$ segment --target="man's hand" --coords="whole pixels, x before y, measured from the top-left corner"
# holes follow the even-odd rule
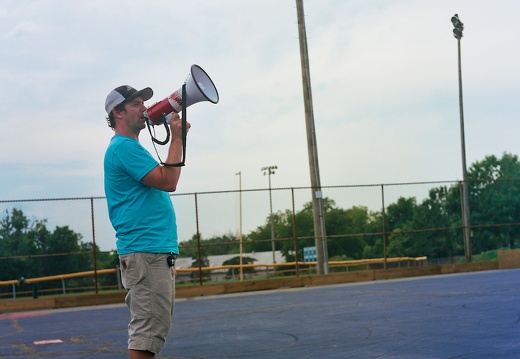
[[[141,181],[145,185],[161,190],[169,192],[175,191],[181,172],[181,167],[177,167],[158,165],[147,174]],[[168,155],[166,159],[166,163],[179,163],[182,159],[183,144],[182,141],[183,137],[182,132],[182,121],[178,113],[174,113],[171,118],[170,124],[171,134],[171,139],[168,151]],[[186,134],[191,126],[191,125],[186,121]]]
[[[170,125],[171,132],[172,134],[172,141],[175,137],[175,139],[182,139],[182,121],[178,113],[174,113],[171,118]],[[187,134],[189,130],[191,126],[189,122],[186,122],[186,132]]]

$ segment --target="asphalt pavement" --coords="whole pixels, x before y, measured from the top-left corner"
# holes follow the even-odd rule
[[[175,308],[174,323],[165,347],[157,358],[193,359],[216,358],[399,358],[407,359],[436,358],[520,358],[520,269],[468,273],[293,289],[279,290],[178,300]],[[129,316],[126,306],[122,304],[105,306],[0,314],[0,358],[57,358],[78,359],[83,358],[109,359],[126,358],[126,332]]]

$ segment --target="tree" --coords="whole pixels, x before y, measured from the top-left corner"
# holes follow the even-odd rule
[[[52,275],[66,273],[77,272],[89,270],[93,270],[93,266],[88,266],[89,262],[83,259],[78,255],[81,250],[80,244],[82,238],[81,234],[73,232],[68,226],[57,227],[52,234],[46,236],[42,244],[42,254],[60,254],[62,255],[51,257],[46,257],[42,264],[43,269],[47,275]]]
[[[209,267],[210,265],[209,258],[208,260],[207,256],[203,255],[201,258],[200,265],[201,268]],[[198,271],[196,272],[191,272],[190,275],[191,281],[195,283],[196,282],[200,280],[200,276]],[[211,272],[209,271],[202,271],[202,280],[210,280],[211,278]],[[194,260],[191,267],[194,268],[199,268],[199,261],[198,256],[193,258]]]
[[[325,197],[324,202],[325,219],[328,242],[329,257],[351,258],[356,259],[361,258],[365,244],[364,237],[366,233],[372,232],[374,227],[372,222],[378,218],[375,214],[369,212],[366,207],[354,207],[348,210],[338,208],[333,200]],[[296,222],[298,245],[298,259],[303,260],[303,247],[315,246],[313,220],[312,203],[308,202],[303,206],[302,210],[294,214],[290,210],[282,211],[273,214],[273,219],[275,226],[275,248],[281,251],[286,261],[295,261],[294,227],[293,223],[295,218]],[[270,216],[263,225],[246,235],[246,248],[250,251],[272,251],[271,242]]]
[[[198,243],[197,236],[195,233],[190,240],[181,242],[179,244],[179,257],[188,258],[197,258],[198,256]]]
[[[445,186],[437,188],[431,189],[428,197],[417,207],[409,225],[405,229],[418,231],[409,235],[414,239],[410,242],[409,255],[414,257],[425,256],[432,258],[449,257],[463,254],[463,242],[458,240],[456,236],[456,231],[446,229],[455,226],[454,222],[460,218],[460,212],[453,214],[446,210],[447,202],[453,198],[447,188]]]
[[[227,270],[226,279],[237,278],[240,274],[240,268],[231,268]],[[223,262],[223,266],[230,265],[239,265],[240,263],[240,256],[237,256]],[[249,257],[245,256],[247,257],[242,257],[242,264],[244,265],[249,264],[253,264],[256,260],[256,259]],[[246,267],[248,268],[243,268],[242,272],[245,276],[245,274],[249,274],[251,275],[255,273],[256,271],[254,267]]]
[[[387,230],[392,231],[396,229],[402,229],[408,227],[414,216],[417,209],[417,202],[415,197],[403,198],[405,197],[399,197],[396,203],[388,205],[386,212],[386,222]]]
[[[31,261],[27,259],[27,256],[33,254],[40,254],[35,244],[31,239],[31,229],[30,222],[20,209],[13,208],[11,212],[6,211],[6,215],[0,222],[0,253],[5,257],[10,257],[12,258],[2,259],[0,263],[0,279],[6,280],[15,279],[22,277],[32,277],[41,275],[40,268]],[[44,226],[44,222],[36,222],[36,228]]]
[[[81,235],[71,230],[68,226],[58,227],[51,233],[46,226],[46,220],[35,220],[31,223],[21,210],[13,208],[11,212],[6,211],[6,215],[0,221],[0,250],[3,257],[0,261],[0,280],[14,279],[22,277],[31,278],[94,269],[89,267],[75,256],[80,251]]]
[[[506,225],[519,222],[520,214],[520,182],[511,180],[520,178],[520,162],[518,156],[504,153],[500,159],[493,155],[486,156],[484,160],[475,162],[467,173],[470,180],[470,195],[471,225],[474,226],[472,242],[473,252],[478,253],[492,249],[504,247],[515,248],[518,244],[518,240],[520,236],[520,227],[516,225]],[[498,226],[490,227],[491,224],[502,224],[505,226]]]
[[[205,255],[218,255],[239,253],[239,242],[237,236],[231,233],[220,236],[216,236],[209,239],[203,239],[201,235],[200,244],[202,251],[203,249]],[[194,234],[190,240],[179,243],[179,247],[180,257],[184,258],[189,257],[194,258],[198,257],[198,252],[199,242],[197,238],[197,234]]]
[[[244,245],[245,252],[261,252],[272,251],[271,217],[272,216],[268,216],[264,225],[258,227],[248,234],[243,237]],[[283,212],[280,211],[276,213],[273,213],[272,218],[274,225],[274,238],[279,240],[280,236],[281,228],[287,225],[287,216],[289,211]],[[275,250],[279,250],[281,246],[275,239]]]
[[[361,259],[366,243],[365,239],[365,234],[370,232],[370,225],[373,218],[367,207],[361,206],[355,206],[346,210],[332,206],[325,215],[325,221],[327,230],[327,234],[330,238],[328,242],[329,258],[348,259]]]

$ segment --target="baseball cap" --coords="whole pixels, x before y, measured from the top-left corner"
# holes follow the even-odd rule
[[[109,93],[106,99],[105,104],[105,110],[109,115],[115,107],[121,103],[130,101],[138,97],[140,97],[145,101],[149,100],[153,95],[153,92],[151,88],[147,87],[139,91],[132,87],[127,85],[123,85],[116,88]]]

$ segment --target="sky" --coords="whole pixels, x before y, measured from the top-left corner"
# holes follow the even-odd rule
[[[177,191],[181,193],[237,190],[239,171],[243,189],[267,188],[268,180],[260,168],[273,165],[279,167],[271,178],[273,188],[311,186],[303,96],[296,4],[294,0],[149,1],[119,0],[96,0],[84,1],[52,0],[31,1],[5,0],[0,5],[0,91],[3,120],[0,144],[0,200],[103,196],[103,155],[113,133],[105,121],[104,99],[112,89],[125,83],[139,89],[150,85],[155,95],[146,105],[153,105],[181,87],[194,63],[202,67],[215,83],[220,97],[219,104],[201,102],[188,107],[188,120],[192,126],[188,136],[186,162]],[[516,0],[304,0],[304,6],[321,185],[325,186],[455,180],[462,179],[457,43],[450,18],[457,13],[465,26],[461,46],[466,158],[468,166],[490,155],[519,154],[520,112],[520,48],[518,44],[520,3]],[[140,135],[140,142],[156,156],[146,129]],[[158,146],[159,154],[165,153],[166,146]]]

